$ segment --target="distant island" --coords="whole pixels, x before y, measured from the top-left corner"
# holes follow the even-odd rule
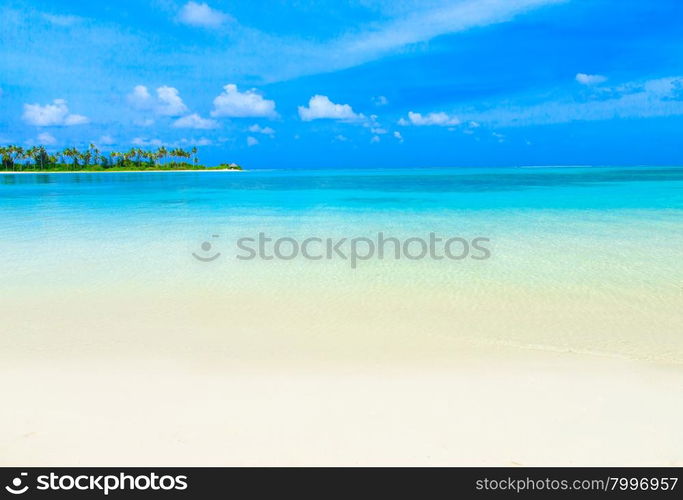
[[[99,150],[94,144],[90,144],[87,149],[80,151],[74,147],[69,147],[57,152],[51,153],[43,146],[34,146],[26,149],[17,145],[0,146],[0,157],[2,161],[1,172],[45,172],[116,171],[160,171],[183,170],[243,170],[237,163],[227,163],[209,167],[199,163],[196,146],[190,149],[160,147],[155,150],[149,150],[134,148],[124,152],[112,151],[106,153]]]

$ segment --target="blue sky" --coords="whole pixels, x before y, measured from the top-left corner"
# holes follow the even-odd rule
[[[108,1],[7,1],[0,7],[2,56],[0,60],[0,142],[56,147],[93,142],[104,149],[159,145],[198,146],[201,159],[208,164],[235,161],[249,168],[592,164],[683,164],[681,137],[683,125],[683,2],[676,0],[407,0],[227,1],[124,0]]]

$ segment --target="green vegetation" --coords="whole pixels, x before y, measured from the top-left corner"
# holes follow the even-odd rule
[[[86,150],[82,151],[72,147],[53,153],[48,152],[44,146],[35,146],[25,149],[20,146],[11,145],[0,147],[0,157],[2,161],[1,171],[82,171],[185,170],[242,170],[238,164],[222,164],[216,167],[209,167],[199,164],[196,146],[188,151],[181,148],[168,149],[162,146],[155,150],[146,150],[138,148],[132,148],[125,152],[112,151],[108,153],[104,153],[91,143]]]

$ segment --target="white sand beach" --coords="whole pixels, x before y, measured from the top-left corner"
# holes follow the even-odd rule
[[[405,366],[377,363],[354,366],[323,367],[315,364],[275,367],[264,364],[241,364],[225,369],[190,367],[170,361],[2,363],[0,383],[7,404],[1,414],[0,465],[77,466],[252,465],[682,465],[683,436],[677,431],[683,416],[678,394],[683,380],[681,369],[612,359],[596,359],[580,355],[539,352],[507,354],[499,351],[470,361]]]
[[[271,304],[268,315],[253,314],[261,298],[238,302],[236,297],[221,297],[210,303],[163,299],[145,304],[141,296],[126,300],[70,296],[55,298],[39,319],[22,316],[12,307],[3,308],[4,326],[14,333],[0,354],[0,388],[7,402],[0,414],[0,465],[109,465],[683,465],[683,436],[678,430],[683,414],[679,393],[683,380],[682,365],[620,357],[507,346],[493,341],[483,343],[460,337],[447,324],[473,324],[474,318],[453,314],[420,318],[420,301],[389,317],[378,305],[361,310],[342,300],[335,303],[336,315],[327,302],[304,305],[310,297]],[[515,321],[511,318],[497,318],[497,324]]]

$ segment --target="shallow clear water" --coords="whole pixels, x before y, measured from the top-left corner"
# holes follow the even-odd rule
[[[0,174],[0,245],[3,255],[0,270],[14,314],[61,297],[131,296],[135,294],[184,297],[184,301],[207,295],[229,297],[239,294],[260,298],[266,312],[269,300],[286,301],[298,296],[338,311],[375,307],[379,311],[402,309],[447,321],[451,318],[466,322],[457,332],[443,331],[442,323],[426,326],[426,331],[496,342],[594,351],[681,361],[683,357],[683,318],[679,311],[683,296],[683,167],[601,167],[549,168],[476,168],[392,170],[353,170],[154,173]],[[348,259],[238,260],[237,238],[256,237],[260,231],[272,237],[374,238],[379,231],[390,237],[428,239],[431,232],[444,237],[487,238],[492,257],[486,260],[386,259],[368,258],[351,267]],[[216,262],[200,262],[191,253],[206,257],[221,253]],[[211,243],[210,251],[201,249],[204,242]]]

